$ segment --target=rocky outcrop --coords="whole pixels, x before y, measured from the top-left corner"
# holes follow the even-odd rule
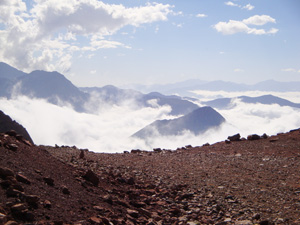
[[[21,125],[12,119],[2,111],[0,109],[0,132],[5,133],[6,131],[8,135],[17,137],[18,138],[21,140],[24,138],[30,142],[32,145],[33,143],[33,141],[30,136],[26,129]]]

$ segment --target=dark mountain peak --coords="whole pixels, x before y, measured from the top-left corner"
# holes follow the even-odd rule
[[[205,107],[202,107],[197,109],[186,115],[175,119],[167,120],[158,120],[152,123],[139,131],[132,136],[145,139],[157,135],[169,136],[170,135],[181,135],[184,131],[188,131],[196,135],[203,133],[211,128],[215,128],[221,125],[225,120],[219,113],[212,108],[208,106]]]
[[[25,128],[21,125],[15,121],[14,121],[7,115],[0,110],[0,132],[3,133],[13,130],[16,131],[17,134],[21,135],[27,140],[33,144],[33,142],[29,134]]]

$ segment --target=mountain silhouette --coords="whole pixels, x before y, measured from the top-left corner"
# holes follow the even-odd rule
[[[49,102],[57,105],[64,104],[68,104],[72,105],[75,110],[80,111],[84,111],[84,103],[89,99],[89,95],[83,92],[82,92],[67,79],[61,74],[57,72],[49,72],[38,70],[32,72],[28,74],[18,70],[12,67],[7,64],[2,62],[0,65],[0,97],[4,97],[9,98],[13,97],[17,95],[23,95],[27,96],[31,98],[40,98],[45,99]]]
[[[246,84],[224,81],[219,80],[215,81],[206,81],[195,79],[189,80],[182,82],[160,85],[126,85],[137,90],[150,92],[151,91],[157,91],[161,93],[166,95],[175,94],[182,96],[194,97],[197,96],[193,91],[202,91],[200,90],[209,91],[224,91],[233,92],[256,91],[263,91],[286,92],[300,92],[300,82],[281,82],[273,80],[268,80],[249,85]]]
[[[184,131],[188,131],[196,135],[203,133],[209,129],[217,127],[221,125],[225,120],[220,114],[210,107],[201,107],[186,115],[175,119],[167,120],[158,120],[145,127],[134,134],[133,137],[137,137],[142,139],[146,139],[153,136],[160,135],[164,136],[175,135],[181,135]]]
[[[32,72],[26,76],[22,76],[18,81],[19,85],[19,90],[20,94],[37,98],[41,98],[46,99],[51,103],[59,105],[61,101],[64,102],[69,103],[73,106],[75,110],[80,111],[84,111],[83,105],[87,101],[89,96],[82,92],[67,79],[61,74],[57,72],[49,72],[37,70]]]
[[[214,99],[216,100],[202,102],[202,104],[213,107],[213,108],[222,109],[229,109],[235,106],[232,102],[234,99],[238,99],[245,103],[251,103],[255,104],[257,103],[270,105],[272,104],[276,104],[282,106],[288,106],[296,108],[300,108],[300,104],[296,103],[294,103],[285,99],[276,96],[270,95],[262,95],[264,96],[252,97],[244,96],[240,96],[236,98],[226,98]]]

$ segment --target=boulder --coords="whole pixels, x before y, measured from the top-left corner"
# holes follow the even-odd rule
[[[228,140],[233,141],[240,141],[240,137],[241,137],[239,133],[237,134],[236,134],[232,136],[228,136]]]
[[[31,182],[27,177],[22,174],[18,173],[16,176],[16,180],[23,183],[27,184],[31,184]]]
[[[247,138],[247,140],[259,140],[261,137],[260,136],[256,134],[251,134],[253,135],[248,135]]]
[[[11,170],[5,167],[0,167],[0,177],[5,179],[5,178],[9,176],[14,177],[14,172]]]

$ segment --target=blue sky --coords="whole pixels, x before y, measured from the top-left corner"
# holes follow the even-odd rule
[[[61,72],[77,86],[103,86],[108,84],[121,85],[132,83],[152,84],[157,83],[171,83],[191,79],[233,81],[243,83],[253,83],[269,79],[274,79],[280,81],[300,81],[300,5],[300,0],[234,0],[230,1],[214,0],[192,0],[188,1],[170,0],[147,1],[141,0],[98,1],[94,0],[25,0],[5,0],[0,2],[0,60],[20,69],[29,72],[36,69],[53,70]]]

